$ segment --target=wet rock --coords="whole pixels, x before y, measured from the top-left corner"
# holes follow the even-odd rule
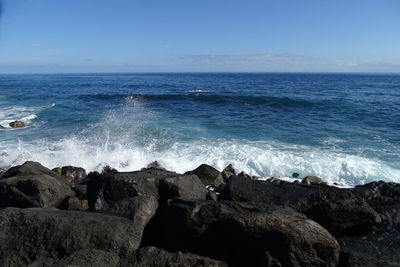
[[[71,189],[62,179],[43,174],[41,175],[37,175],[17,176],[0,179],[0,207],[18,207],[22,208],[35,207],[57,207],[64,202],[63,201],[69,197],[74,196],[74,193]]]
[[[145,167],[148,169],[154,169],[165,170],[158,161],[155,161],[150,163]]]
[[[220,184],[224,183],[223,177],[221,173],[219,171],[209,165],[203,164],[199,166],[199,167],[192,171],[187,172],[184,174],[193,174],[197,175],[204,185],[213,185],[217,186]]]
[[[218,201],[218,196],[215,192],[211,191],[208,191],[206,198],[206,200]]]
[[[53,177],[60,178],[60,175],[53,171],[45,167],[39,163],[37,162],[32,161],[28,161],[24,163],[24,164],[13,167],[8,170],[3,174],[2,178],[6,178],[16,176],[17,176],[40,175],[45,174]]]
[[[371,231],[382,223],[381,217],[367,202],[365,198],[351,189],[344,189],[327,186],[318,186],[301,184],[287,183],[276,184],[263,181],[247,179],[237,176],[231,177],[224,190],[219,196],[219,199],[242,201],[260,202],[266,205],[278,205],[290,207],[299,212],[303,213],[323,226],[334,235],[343,235],[351,233],[358,233]]]
[[[266,182],[277,184],[285,183],[289,183],[288,182],[277,178],[272,177],[267,179],[266,178]]]
[[[162,231],[158,235],[159,246],[171,250],[184,250],[227,262],[236,266],[268,266],[274,259],[284,266],[336,266],[338,261],[340,248],[336,240],[324,229],[318,224],[308,219],[303,215],[292,210],[279,208],[268,208],[255,204],[224,201],[220,202],[208,201],[188,201],[176,199],[169,201],[168,205],[161,211],[159,227]],[[147,234],[152,233],[151,229],[147,229]]]
[[[61,168],[61,173],[64,177],[65,176],[67,182],[72,185],[76,185],[82,182],[87,176],[85,169],[84,169],[80,167],[69,166],[65,166]]]
[[[236,172],[232,165],[233,164],[229,164],[227,167],[226,166],[222,172],[221,172],[224,182],[227,182],[231,176],[236,175]]]
[[[24,122],[16,120],[16,121],[8,123],[10,124],[8,125],[12,128],[21,128],[26,127],[26,124]]]
[[[299,173],[294,172],[292,175],[293,178],[298,178],[300,176]]]
[[[145,247],[141,248],[134,253],[134,258],[130,261],[124,264],[126,266],[133,264],[132,266],[139,267],[146,267],[151,266],[155,267],[162,266],[178,267],[189,266],[195,266],[200,267],[204,266],[211,267],[219,267],[228,266],[226,263],[219,261],[214,260],[209,258],[188,253],[178,252],[168,252],[164,250],[153,247]]]
[[[327,185],[327,183],[320,178],[316,176],[306,176],[302,181],[303,184],[314,185]]]
[[[117,255],[123,255],[134,252],[140,246],[140,240],[138,231],[129,219],[102,214],[89,212],[73,211],[63,211],[56,209],[43,209],[33,208],[27,209],[7,208],[0,211],[0,266],[44,266],[45,263],[56,262],[63,258],[78,256],[81,250],[94,250],[105,251],[100,255],[114,255],[106,253],[114,253]],[[68,258],[73,261],[80,259]]]
[[[341,246],[341,253],[339,266],[344,267],[357,266],[364,267],[387,266],[391,267],[400,266],[400,256],[399,252],[400,246],[400,234],[399,230],[390,230],[392,231],[371,233],[366,235],[342,237],[338,239]]]
[[[5,127],[1,125],[0,124],[0,129],[5,129]]]
[[[112,166],[106,165],[102,168],[101,174],[112,173],[117,173],[118,171],[117,169],[110,167]]]

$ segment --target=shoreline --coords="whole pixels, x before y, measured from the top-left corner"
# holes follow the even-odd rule
[[[93,264],[97,266],[362,266],[394,266],[400,264],[400,257],[397,252],[400,247],[400,184],[378,181],[351,188],[340,188],[328,185],[321,179],[315,176],[305,177],[302,182],[289,182],[274,178],[263,181],[242,172],[238,174],[231,164],[221,172],[206,164],[184,174],[180,174],[166,170],[156,161],[138,171],[120,172],[106,165],[101,172],[87,173],[82,167],[66,166],[51,170],[36,162],[27,162],[19,166],[14,166],[2,174],[0,180],[0,226],[0,262],[2,266],[28,265],[87,266]]]

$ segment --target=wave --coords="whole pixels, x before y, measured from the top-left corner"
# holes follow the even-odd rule
[[[10,128],[9,123],[17,120],[20,121],[24,122],[25,124],[30,125],[38,116],[37,114],[41,111],[55,106],[54,102],[53,104],[48,105],[44,106],[34,107],[19,106],[7,107],[0,108],[0,125],[4,127],[5,128]]]
[[[331,183],[336,183],[348,185],[355,185],[377,180],[400,182],[400,170],[392,167],[381,161],[358,156],[316,150],[315,148],[276,143],[260,142],[251,142],[239,140],[203,140],[192,142],[175,142],[166,148],[160,148],[156,139],[145,146],[128,145],[123,143],[109,143],[110,136],[103,136],[101,143],[94,143],[92,138],[81,138],[77,136],[60,140],[56,142],[49,142],[45,140],[33,143],[27,143],[19,142],[16,147],[3,147],[4,154],[0,156],[0,166],[4,167],[23,163],[28,160],[35,160],[51,168],[67,165],[83,166],[87,171],[100,170],[106,163],[122,171],[128,171],[137,170],[156,160],[168,169],[182,173],[195,168],[202,163],[209,164],[220,170],[231,163],[238,170],[264,178],[271,177],[290,177],[293,172],[299,173],[303,176],[312,175],[317,175]]]

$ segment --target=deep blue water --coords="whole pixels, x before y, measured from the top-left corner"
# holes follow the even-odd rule
[[[38,75],[0,75],[0,124],[6,127],[11,120],[22,120],[28,123],[28,127],[23,129],[4,129],[0,131],[0,167],[18,164],[28,160],[36,160],[49,167],[65,165],[78,165],[94,171],[107,163],[120,170],[136,170],[155,160],[160,161],[165,167],[181,172],[191,169],[202,163],[208,163],[220,169],[231,162],[239,170],[263,177],[286,177],[297,171],[302,175],[317,175],[332,182],[339,182],[352,185],[380,179],[400,182],[400,75],[376,74],[185,74],[60,74]]]

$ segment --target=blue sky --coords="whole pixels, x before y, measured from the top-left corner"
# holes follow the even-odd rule
[[[400,72],[400,0],[388,0],[274,0],[157,0],[3,0],[0,21],[0,73],[31,72],[150,72],[212,71],[307,72]]]

